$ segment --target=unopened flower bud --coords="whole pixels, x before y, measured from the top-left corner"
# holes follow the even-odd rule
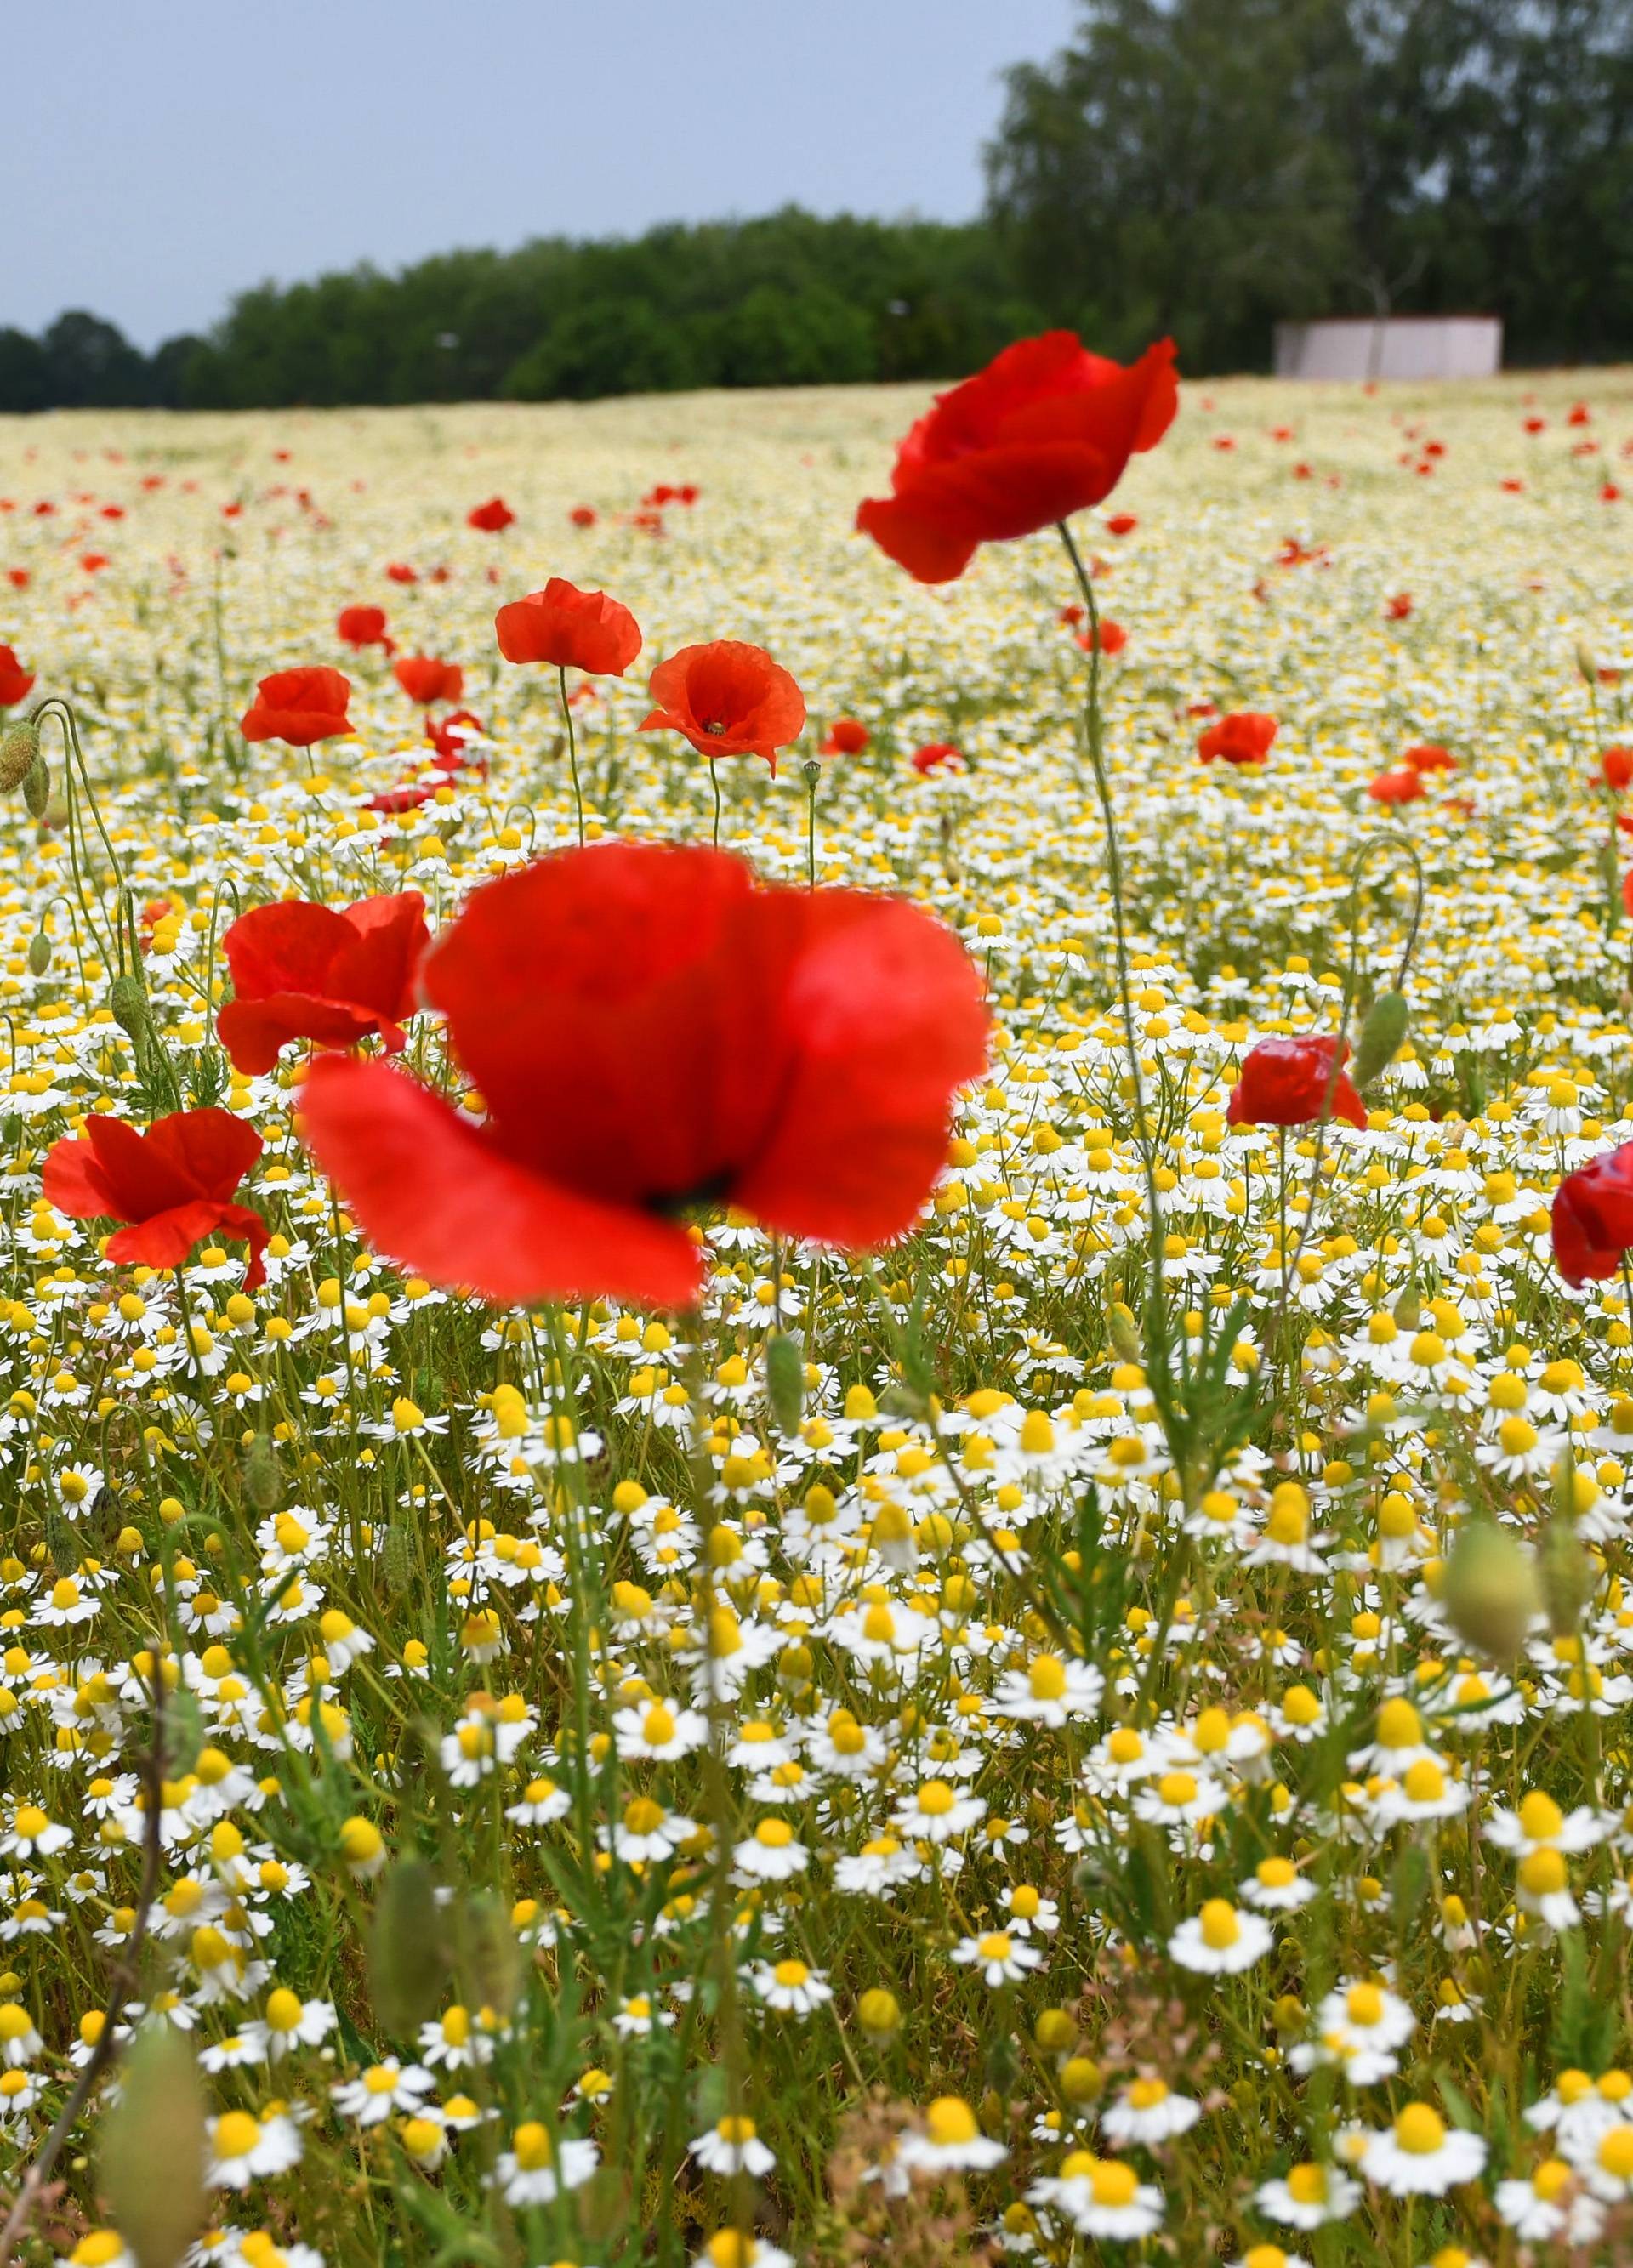
[[[1364,1021],[1356,1048],[1355,1074],[1356,1085],[1363,1089],[1377,1079],[1393,1060],[1405,1039],[1408,1022],[1408,1003],[1399,991],[1387,991],[1378,996]]]
[[[368,1968],[371,1997],[375,2014],[385,2035],[409,2039],[441,2008],[446,1985],[447,1954],[443,1927],[431,1867],[418,1857],[406,1857],[392,1867],[381,1887],[369,1946]]]
[[[519,1995],[521,1977],[521,1953],[506,1910],[496,1898],[480,1892],[467,1898],[459,1920],[459,1962],[475,2002],[506,2017],[514,2010]]]
[[[777,1331],[768,1338],[765,1350],[765,1373],[767,1402],[780,1433],[786,1439],[794,1439],[798,1433],[803,1412],[804,1369],[802,1341],[798,1334]]]
[[[1552,1631],[1556,1638],[1571,1637],[1578,1628],[1582,1612],[1592,1593],[1594,1569],[1577,1535],[1572,1519],[1556,1514],[1543,1534],[1539,1557],[1539,1571],[1543,1602]]]
[[[52,956],[52,944],[49,935],[42,929],[32,939],[27,954],[27,964],[30,973],[37,977],[45,976],[49,967]]]
[[[1399,1296],[1393,1307],[1393,1319],[1401,1330],[1415,1332],[1421,1318],[1422,1307],[1420,1297],[1415,1285],[1408,1285]]]
[[[1445,1561],[1439,1597],[1453,1630],[1474,1649],[1501,1663],[1511,1663],[1519,1657],[1531,1624],[1542,1604],[1534,1562],[1511,1532],[1484,1520],[1472,1522],[1460,1532]]]
[[[36,820],[44,820],[51,805],[51,773],[43,754],[39,754],[23,778],[22,788],[25,805],[30,815]]]
[[[242,1458],[242,1482],[245,1498],[255,1511],[267,1516],[277,1511],[282,1502],[283,1491],[276,1450],[269,1436],[256,1432],[244,1448]]]
[[[0,740],[0,791],[9,792],[22,784],[34,767],[41,756],[41,737],[37,725],[26,720],[12,725]]]
[[[1143,1357],[1134,1317],[1131,1309],[1119,1300],[1112,1303],[1108,1313],[1108,1328],[1113,1347],[1121,1362],[1137,1364],[1142,1363]]]
[[[204,2218],[207,2143],[204,2105],[193,2053],[184,2033],[166,2021],[145,2024],[123,2058],[121,2094],[103,2128],[100,2153],[100,2184],[112,2220],[140,2268],[175,2268],[197,2234]]]
[[[126,974],[115,977],[109,990],[109,1005],[115,1021],[133,1038],[145,1032],[149,1023],[149,1006],[145,991],[140,979],[133,975]]]
[[[1575,652],[1576,665],[1580,674],[1587,684],[1593,686],[1597,683],[1598,666],[1596,655],[1584,638],[1577,643]]]

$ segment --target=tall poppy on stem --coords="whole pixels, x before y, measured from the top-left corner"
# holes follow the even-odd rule
[[[859,1249],[883,1244],[912,1226],[944,1160],[953,1092],[984,1067],[986,1023],[978,970],[954,934],[915,905],[853,892],[764,887],[739,858],[702,847],[617,843],[558,852],[479,887],[423,964],[423,996],[447,1018],[450,1053],[485,1100],[479,1125],[392,1064],[330,1057],[313,1064],[300,1099],[303,1138],[373,1245],[443,1286],[469,1287],[499,1305],[602,1295],[671,1307],[695,1302],[704,1280],[698,1243],[683,1221],[696,1206],[740,1204],[781,1233]]]
[[[462,670],[460,666],[422,655],[404,657],[393,664],[393,673],[402,690],[413,701],[427,708],[440,702],[458,703],[462,692]]]
[[[258,681],[255,699],[240,721],[240,733],[248,743],[278,740],[291,746],[309,748],[320,740],[349,733],[352,730],[347,711],[352,686],[344,674],[329,666],[308,666],[276,672]]]
[[[685,647],[656,666],[650,683],[655,706],[640,725],[640,731],[675,730],[709,761],[714,801],[713,843],[718,848],[720,822],[720,798],[716,761],[722,755],[754,755],[764,758],[775,776],[777,753],[797,738],[806,721],[806,703],[796,681],[759,646],[743,641],[721,640]]]
[[[391,1054],[406,1043],[401,1023],[414,1012],[416,971],[430,940],[420,893],[370,898],[340,909],[307,901],[283,902],[254,909],[233,922],[221,939],[236,996],[218,1012],[218,1036],[237,1069],[255,1076],[271,1071],[284,1045],[302,1037],[330,1048],[347,1048],[369,1034],[378,1034]]]
[[[494,621],[501,655],[511,663],[543,662],[556,666],[565,725],[580,846],[585,843],[584,808],[576,752],[576,735],[565,673],[570,666],[590,674],[623,675],[641,651],[642,635],[630,610],[603,593],[581,591],[564,578],[551,578],[543,589],[499,608]]]
[[[1566,1283],[1575,1288],[1627,1271],[1627,1256],[1633,1248],[1633,1143],[1599,1154],[1563,1178],[1555,1192],[1551,1219],[1555,1259]]]
[[[107,1256],[116,1263],[177,1269],[201,1239],[215,1231],[248,1243],[250,1255],[243,1287],[251,1292],[265,1279],[262,1256],[270,1233],[260,1213],[232,1201],[240,1182],[261,1153],[263,1143],[255,1129],[226,1110],[208,1108],[174,1113],[154,1121],[144,1134],[119,1118],[97,1114],[85,1118],[84,1136],[62,1138],[47,1155],[42,1170],[42,1194],[55,1209],[78,1219],[109,1218],[123,1224],[107,1241]]]

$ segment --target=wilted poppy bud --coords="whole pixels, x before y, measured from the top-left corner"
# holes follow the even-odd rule
[[[27,962],[30,972],[37,977],[44,976],[50,966],[52,953],[51,939],[43,929],[35,934],[28,947]]]
[[[30,721],[20,721],[11,727],[0,741],[0,791],[10,792],[26,779],[41,756],[41,736],[37,725]]]
[[[896,1996],[885,1988],[874,1988],[863,1992],[857,2004],[858,2020],[869,2043],[876,2049],[887,2048],[893,2041],[901,2026],[901,2010]]]
[[[183,2033],[166,2021],[144,2026],[123,2059],[121,2098],[105,2123],[100,2148],[101,2188],[113,2221],[141,2268],[175,2268],[197,2234],[204,2217],[207,2140],[204,2108],[193,2053]]]
[[[1364,1021],[1356,1049],[1355,1077],[1357,1086],[1363,1089],[1378,1078],[1393,1060],[1406,1036],[1409,1011],[1405,997],[1398,991],[1388,991],[1378,996]]]
[[[1576,1533],[1573,1521],[1567,1515],[1556,1514],[1543,1534],[1538,1559],[1542,1598],[1551,1630],[1555,1638],[1571,1637],[1578,1630],[1583,1610],[1592,1593],[1595,1571]],[[1562,1460],[1562,1467],[1569,1470],[1569,1460]]]
[[[51,773],[43,754],[39,754],[24,777],[22,786],[25,805],[30,815],[38,821],[46,817],[51,804]]]
[[[252,1508],[263,1515],[277,1512],[282,1501],[283,1491],[275,1447],[269,1436],[257,1432],[245,1447],[242,1458],[242,1476],[244,1497]]]
[[[372,2003],[383,2031],[393,2037],[410,2038],[442,2007],[447,1965],[441,1924],[432,1870],[422,1859],[408,1857],[399,1860],[386,1875],[376,1906],[369,1948],[368,1972]]]
[[[109,989],[109,1005],[115,1021],[133,1038],[146,1032],[151,1018],[145,990],[139,978],[126,973],[115,978]]]
[[[798,1334],[779,1331],[768,1337],[765,1351],[766,1396],[775,1424],[785,1439],[793,1439],[798,1433],[802,1416],[804,1388],[804,1370],[802,1342]]]
[[[1498,1662],[1510,1663],[1518,1658],[1532,1621],[1541,1607],[1541,1595],[1533,1559],[1511,1532],[1486,1520],[1470,1523],[1459,1535],[1445,1564],[1440,1598],[1452,1626],[1468,1645]]]

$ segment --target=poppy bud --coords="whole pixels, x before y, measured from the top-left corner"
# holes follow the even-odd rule
[[[166,1778],[178,1780],[194,1770],[204,1746],[204,1726],[201,1704],[190,1688],[181,1684],[166,1695],[164,1714],[164,1764]]]
[[[799,1334],[779,1331],[768,1337],[765,1351],[765,1371],[767,1402],[779,1431],[786,1440],[797,1436],[802,1417],[804,1386],[802,1347]]]
[[[275,1447],[269,1436],[257,1432],[245,1447],[242,1458],[242,1482],[245,1498],[255,1511],[264,1515],[277,1512],[282,1503],[283,1491]]]
[[[58,1506],[48,1506],[44,1523],[44,1536],[48,1551],[59,1575],[67,1576],[72,1575],[82,1555],[82,1550],[71,1523]]]
[[[1578,640],[1575,652],[1575,658],[1578,669],[1584,681],[1591,687],[1597,684],[1598,666],[1596,656],[1585,640]]]
[[[376,1906],[368,1953],[369,1986],[373,2010],[384,2033],[408,2039],[441,2007],[445,1986],[446,1955],[432,1869],[422,1859],[408,1856],[394,1865],[385,1877]]]
[[[140,2268],[175,2268],[203,2223],[205,2206],[204,2179],[207,2145],[204,2107],[193,2053],[183,2033],[166,2021],[144,2026],[124,2058],[121,2097],[106,2121],[100,2142],[100,2183],[112,2219]]]
[[[1123,1301],[1112,1302],[1108,1317],[1109,1331],[1114,1350],[1122,1362],[1137,1364],[1143,1362],[1142,1353],[1133,1313]]]
[[[495,1897],[481,1893],[467,1899],[460,1918],[460,1963],[477,2004],[492,2008],[501,2016],[508,2016],[515,2007],[520,1987],[520,1951],[506,1911]]]
[[[148,1000],[142,981],[134,975],[125,974],[115,978],[109,989],[109,1005],[115,1021],[133,1038],[142,1035],[149,1027],[150,1015]]]
[[[30,816],[37,820],[46,818],[51,801],[51,777],[49,768],[41,753],[36,758],[25,776],[22,784],[24,801]]]
[[[1417,1329],[1422,1312],[1421,1300],[1415,1286],[1409,1284],[1398,1297],[1393,1309],[1393,1319],[1402,1330],[1414,1332]]]
[[[1440,1596],[1452,1627],[1470,1646],[1499,1662],[1511,1663],[1519,1657],[1530,1624],[1542,1604],[1534,1563],[1511,1532],[1486,1520],[1472,1522],[1460,1532],[1445,1562]]]
[[[1570,1637],[1578,1630],[1583,1609],[1592,1595],[1595,1569],[1578,1540],[1571,1517],[1557,1513],[1543,1534],[1538,1559],[1542,1599],[1555,1638]],[[1560,1467],[1569,1475],[1570,1459],[1562,1459]]]
[[[388,1594],[398,1596],[409,1587],[413,1573],[413,1544],[406,1524],[394,1521],[386,1529],[382,1541],[381,1564],[382,1578]]]
[[[1363,1089],[1378,1078],[1393,1060],[1406,1036],[1409,1011],[1405,997],[1398,991],[1387,991],[1377,997],[1364,1021],[1356,1049],[1355,1077],[1356,1086]]]
[[[30,973],[38,977],[45,975],[49,967],[52,955],[51,939],[42,928],[32,939],[28,949],[27,963]]]
[[[0,740],[0,791],[9,792],[23,783],[35,766],[41,755],[41,736],[37,725],[28,720],[13,725]]]

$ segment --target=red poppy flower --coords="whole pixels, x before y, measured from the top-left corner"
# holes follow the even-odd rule
[[[1091,652],[1097,648],[1109,658],[1122,651],[1128,642],[1128,633],[1121,623],[1110,617],[1102,617],[1098,622],[1097,635],[1091,631],[1080,634],[1078,644],[1086,652]]]
[[[552,577],[543,590],[499,608],[494,621],[501,655],[511,663],[543,663],[560,667],[573,667],[590,674],[622,675],[639,653],[643,637],[630,610],[603,593],[581,591],[564,578]]]
[[[964,768],[964,760],[961,751],[956,745],[949,743],[936,743],[921,746],[913,755],[911,761],[915,770],[923,777],[938,770],[962,771]]]
[[[1385,612],[1388,620],[1396,621],[1408,619],[1412,613],[1414,602],[1410,593],[1402,593],[1392,596],[1386,600]]]
[[[10,645],[0,645],[0,708],[10,707],[25,700],[36,681],[35,674],[24,669]]]
[[[387,618],[383,609],[376,606],[353,605],[343,608],[337,616],[336,631],[343,642],[360,650],[374,644],[387,644]]]
[[[26,569],[14,567],[7,570],[7,581],[16,589],[23,589],[27,587],[31,579],[31,571]]]
[[[1555,1261],[1566,1283],[1573,1287],[1616,1275],[1633,1244],[1633,1146],[1632,1143],[1597,1155],[1564,1178],[1557,1189],[1552,1209],[1552,1235]]]
[[[1115,537],[1123,537],[1134,531],[1138,525],[1138,520],[1134,515],[1124,512],[1110,516],[1105,522],[1107,532]]]
[[[986,1019],[976,968],[953,935],[917,906],[854,892],[761,887],[743,861],[706,849],[620,843],[556,854],[481,887],[423,964],[424,997],[447,1016],[452,1052],[484,1094],[489,1116],[479,1128],[400,1071],[377,1062],[325,1060],[314,1064],[300,1100],[306,1140],[373,1242],[391,1258],[445,1285],[468,1285],[499,1304],[602,1294],[669,1307],[693,1301],[703,1282],[700,1256],[680,1216],[698,1203],[738,1204],[780,1232],[855,1248],[885,1242],[913,1224],[945,1158],[951,1094],[985,1064]]]
[[[222,941],[237,996],[218,1012],[218,1035],[238,1070],[255,1076],[271,1071],[284,1043],[303,1037],[329,1048],[345,1048],[371,1033],[378,1033],[392,1054],[405,1044],[401,1021],[414,1012],[416,972],[430,941],[421,895],[414,891],[368,899],[341,909],[306,901],[270,903],[241,916],[226,930]]]
[[[1400,762],[1415,772],[1422,774],[1452,770],[1457,769],[1457,761],[1445,747],[1438,744],[1414,744],[1404,750]]]
[[[473,766],[465,754],[469,739],[484,735],[485,729],[480,718],[466,709],[450,712],[439,719],[427,717],[425,738],[445,766],[457,770],[468,767],[486,774],[485,760]]]
[[[656,666],[650,684],[655,706],[639,729],[678,731],[703,755],[758,755],[775,774],[777,752],[797,738],[806,721],[805,699],[794,679],[757,644],[724,640],[685,647]]]
[[[398,815],[420,808],[432,799],[437,791],[437,783],[431,781],[421,781],[380,792],[367,799],[365,808],[386,815]]]
[[[144,1134],[118,1118],[97,1115],[86,1118],[83,1138],[64,1137],[53,1146],[42,1167],[42,1194],[59,1211],[78,1219],[109,1218],[126,1224],[107,1241],[107,1256],[117,1263],[169,1269],[180,1265],[200,1240],[213,1233],[248,1241],[251,1253],[243,1288],[254,1291],[265,1278],[261,1257],[270,1233],[260,1214],[230,1200],[262,1151],[262,1138],[253,1127],[224,1109],[209,1108],[175,1113],[156,1120]]]
[[[1219,758],[1235,766],[1264,763],[1280,725],[1276,718],[1262,712],[1229,712],[1198,737],[1198,757],[1206,763]]]
[[[572,509],[568,516],[572,525],[580,528],[588,528],[595,524],[597,516],[593,508],[582,504]]]
[[[1614,743],[1604,750],[1601,758],[1601,770],[1606,784],[1618,793],[1625,791],[1633,780],[1633,747]]]
[[[1401,805],[1420,799],[1425,792],[1422,777],[1418,770],[1407,763],[1375,776],[1368,784],[1367,793],[1371,799],[1384,805]]]
[[[408,656],[393,663],[393,673],[399,685],[411,700],[426,706],[441,701],[458,702],[462,690],[462,671],[460,666],[423,655]]]
[[[497,496],[470,511],[467,517],[468,526],[483,532],[499,533],[514,522],[515,515],[501,498]]]
[[[1333,1076],[1334,1048],[1338,1048],[1340,1065],[1349,1058],[1349,1046],[1333,1038],[1308,1035],[1266,1039],[1253,1045],[1242,1063],[1239,1078],[1230,1094],[1226,1115],[1230,1124],[1267,1124],[1286,1127],[1311,1124],[1321,1117]],[[1332,1091],[1331,1113],[1363,1130],[1368,1123],[1365,1107],[1347,1073],[1341,1067]]]
[[[352,729],[346,711],[352,687],[343,673],[329,667],[301,667],[274,673],[258,681],[255,700],[240,721],[240,732],[247,741],[280,740],[291,746],[307,747],[319,741],[349,733]]]
[[[417,572],[412,565],[401,562],[388,563],[385,571],[388,578],[399,585],[407,585],[416,584],[418,579]]]
[[[1054,331],[1009,346],[982,372],[943,394],[899,446],[890,498],[868,498],[859,509],[856,525],[920,581],[942,583],[961,575],[981,542],[1021,537],[1102,501],[1117,486],[1131,454],[1153,448],[1171,424],[1179,404],[1172,341],[1164,339],[1128,368],[1087,351],[1073,333]]]
[[[821,747],[822,755],[851,756],[861,753],[869,745],[870,736],[868,728],[854,718],[842,717],[835,720]]]

